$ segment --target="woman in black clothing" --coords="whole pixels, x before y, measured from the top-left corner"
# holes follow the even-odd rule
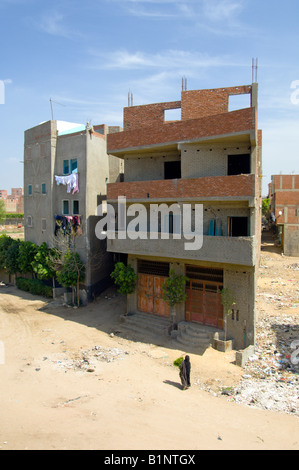
[[[186,390],[191,385],[190,382],[190,376],[191,366],[190,359],[188,355],[186,355],[180,366],[180,377],[183,389],[184,390]]]

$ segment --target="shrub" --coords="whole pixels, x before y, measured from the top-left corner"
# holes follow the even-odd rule
[[[52,298],[53,294],[52,293],[52,289],[51,287],[46,285],[42,282],[40,280],[36,279],[17,278],[16,283],[17,287],[21,290],[28,292],[29,292],[34,295],[37,295],[49,298]]]
[[[110,275],[114,280],[115,283],[118,287],[118,292],[124,295],[133,293],[135,288],[138,277],[135,273],[134,269],[129,265],[126,266],[121,262],[116,263],[114,271]]]

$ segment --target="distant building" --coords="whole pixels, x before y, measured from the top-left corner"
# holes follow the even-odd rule
[[[271,182],[269,185],[270,211],[273,220],[277,226],[278,236],[281,242],[283,253],[289,256],[299,256],[299,175],[273,175],[271,178]]]
[[[0,190],[0,200],[4,200],[5,204],[5,208],[7,213],[15,213],[20,214],[24,213],[24,201],[23,188],[13,188],[11,189],[11,193],[9,196],[7,190]]]
[[[99,241],[95,235],[96,213],[97,207],[106,197],[107,182],[119,182],[120,174],[120,167],[118,158],[108,156],[106,150],[106,135],[110,128],[104,125],[92,127],[61,121],[49,121],[25,131],[24,156],[25,219],[25,239],[40,245],[45,242],[50,246],[55,246],[62,235],[67,242],[69,235],[76,235],[74,239],[75,249],[79,254],[86,267],[85,288],[89,297],[99,292],[106,286],[112,267],[112,255],[106,252],[106,241]]]

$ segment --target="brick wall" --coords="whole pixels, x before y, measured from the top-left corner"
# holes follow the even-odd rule
[[[145,126],[150,126],[154,124],[160,124],[160,125],[164,123],[164,114],[165,110],[181,108],[181,101],[176,101],[174,102],[169,102],[161,103],[139,106],[128,107],[124,108],[124,130],[127,131],[139,128]]]
[[[181,101],[168,102],[137,106],[128,107],[124,108],[124,130],[126,131],[156,124],[162,125],[165,121],[165,110],[181,108],[181,120],[196,119],[217,114],[222,114],[228,112],[229,108],[229,96],[244,94],[251,94],[251,86],[242,86],[238,87],[233,87],[214,89],[200,90],[182,91],[181,97]]]
[[[255,180],[254,175],[236,175],[238,176],[209,177],[175,180],[148,181],[108,184],[107,193],[107,199],[115,200],[120,196],[124,196],[128,199],[170,199],[188,198],[192,201],[196,198],[215,197],[219,198],[226,197],[250,197],[254,196],[255,186]]]
[[[247,94],[251,93],[251,86],[241,86],[239,87],[234,87],[203,90],[195,90],[182,92],[182,120],[198,118],[218,114],[226,113],[229,109],[229,96],[243,94]]]
[[[182,141],[199,139],[212,136],[223,135],[237,133],[248,132],[255,129],[256,116],[254,108],[249,108],[218,115],[210,116],[200,119],[196,119],[184,121],[178,121],[166,124],[149,127],[144,127],[130,131],[107,135],[107,141],[108,153],[112,153],[118,150],[123,150],[136,147],[153,145],[163,143],[174,143]]]

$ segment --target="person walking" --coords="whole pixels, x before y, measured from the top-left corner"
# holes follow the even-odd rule
[[[183,390],[185,390],[191,386],[190,381],[190,376],[191,368],[190,357],[187,355],[186,355],[180,366],[180,377]]]

